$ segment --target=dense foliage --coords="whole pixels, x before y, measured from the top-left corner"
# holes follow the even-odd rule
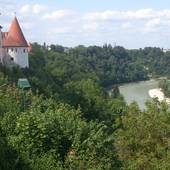
[[[148,78],[148,73],[146,69],[141,65],[133,61],[133,57],[130,56],[127,50],[122,47],[117,47],[113,48],[112,46],[108,45],[101,47],[94,46],[90,47],[79,46],[74,48],[68,49],[64,51],[58,50],[52,46],[51,50],[48,50],[48,48],[39,46],[38,44],[34,44],[32,53],[30,56],[30,68],[28,72],[26,72],[28,77],[31,78],[30,80],[33,84],[34,87],[38,87],[38,89],[44,93],[49,94],[49,91],[52,91],[52,94],[58,96],[59,94],[64,92],[63,86],[71,81],[75,82],[84,79],[89,79],[93,80],[104,87],[107,87],[114,84],[135,81],[144,80]]]
[[[4,149],[1,154],[0,165],[3,170],[12,169],[30,169],[37,170],[41,169],[45,170],[49,168],[53,170],[64,169],[112,169],[112,167],[119,168],[120,164],[114,151],[114,136],[113,138],[114,127],[108,125],[115,121],[114,120],[116,112],[116,106],[118,101],[113,100],[107,96],[107,102],[105,99],[105,106],[99,106],[98,103],[101,99],[100,94],[101,96],[100,88],[95,87],[91,88],[99,92],[99,97],[94,90],[93,97],[97,100],[92,102],[97,106],[87,106],[94,116],[94,120],[90,120],[91,118],[82,112],[80,107],[75,108],[67,104],[57,102],[52,99],[46,99],[42,96],[33,95],[31,91],[25,92],[11,85],[2,85],[0,92],[0,115],[1,141],[0,146]],[[25,109],[23,111],[23,98],[27,100]],[[101,112],[103,115],[100,122],[95,119],[99,118],[99,113]],[[103,113],[98,110],[99,108],[103,109]],[[90,93],[86,92],[86,95],[91,95]],[[126,106],[122,103],[122,108]]]
[[[93,46],[89,47],[80,46],[73,48],[65,48],[61,46],[51,45],[50,49],[45,46],[34,44],[32,53],[30,55],[30,69],[24,69],[15,68],[9,69],[0,65],[0,156],[0,169],[5,170],[13,169],[14,170],[64,170],[68,169],[81,170],[99,170],[128,169],[132,170],[143,169],[154,170],[170,168],[169,137],[170,128],[169,123],[170,114],[165,103],[160,103],[156,101],[147,102],[147,109],[142,112],[135,103],[128,107],[119,92],[118,83],[144,80],[151,76],[167,75],[169,72],[168,63],[166,63],[170,55],[157,48],[148,48],[137,50],[127,50],[122,47],[111,47],[109,44],[102,47]],[[27,77],[31,85],[31,90],[23,90],[16,87],[17,78]],[[112,91],[110,95],[106,92],[106,87],[112,85]]]
[[[159,82],[159,86],[163,91],[166,97],[170,97],[170,81],[166,79],[164,79]]]
[[[66,48],[52,44],[49,51],[49,47],[34,44],[32,53],[30,56],[30,69],[23,73],[28,76],[35,90],[38,88],[40,92],[46,93],[46,95],[51,96],[51,95],[62,99],[62,95],[65,91],[64,86],[71,81],[77,82],[83,80],[90,79],[96,82],[103,87],[108,87],[117,84],[138,81],[145,80],[151,77],[169,76],[170,72],[170,67],[169,63],[170,57],[170,53],[168,52],[164,53],[161,48],[155,48],[147,47],[143,49],[135,50],[127,50],[122,47],[113,47],[110,45],[105,45],[102,47],[96,46],[92,46],[88,47],[80,46],[73,48]],[[16,76],[19,71],[15,71]]]
[[[120,128],[116,132],[116,140],[115,144],[118,155],[120,159],[123,163],[123,169],[128,170],[137,170],[141,169],[150,170],[163,170],[170,169],[170,151],[169,146],[170,136],[170,113],[166,104],[164,103],[160,104],[157,100],[146,104],[146,111],[141,112],[136,104],[132,104],[125,115],[121,116],[117,123],[119,124]]]

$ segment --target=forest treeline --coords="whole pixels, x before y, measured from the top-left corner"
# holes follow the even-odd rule
[[[125,169],[133,170],[144,169],[149,170],[170,169],[170,160],[169,139],[170,125],[169,127],[170,115],[167,105],[156,100],[146,102],[146,111],[141,111],[135,102],[128,106],[119,92],[118,84],[128,82],[145,80],[152,76],[169,75],[168,60],[170,54],[164,53],[158,48],[148,48],[136,50],[127,50],[122,47],[113,47],[110,45],[105,45],[101,47],[94,46],[90,47],[79,46],[74,48],[66,48],[56,45],[52,45],[48,48],[35,43],[29,57],[30,63],[30,69],[8,68],[0,65],[0,156],[0,169],[5,170],[67,170],[102,170]],[[31,89],[27,90],[19,89],[16,85],[18,78],[27,77],[31,85]],[[110,96],[105,89],[105,87],[112,86],[112,92]]]
[[[8,75],[12,82],[16,82],[19,77],[27,77],[31,83],[34,90],[38,90],[42,93],[47,95],[60,96],[60,91],[62,95],[64,90],[67,83],[76,82],[82,80],[90,79],[94,81],[104,88],[114,85],[117,85],[123,83],[139,81],[157,77],[164,76],[169,77],[170,69],[170,52],[164,53],[162,49],[154,47],[147,47],[143,49],[133,50],[128,50],[124,48],[119,46],[113,47],[107,44],[102,47],[96,46],[90,46],[88,47],[80,46],[73,48],[67,48],[57,45],[53,45],[49,46],[41,45],[34,43],[32,47],[32,52],[29,57],[30,69],[21,70],[16,68],[10,73],[5,68],[1,69],[4,73]]]

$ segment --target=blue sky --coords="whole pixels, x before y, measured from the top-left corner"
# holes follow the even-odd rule
[[[26,0],[21,2],[31,3],[30,2],[33,4],[36,3],[43,4],[54,5],[58,8],[71,8],[77,10],[89,11],[90,10],[105,10],[109,9],[120,10],[136,10],[142,8],[148,8],[163,9],[167,7],[170,3],[169,0]]]
[[[102,45],[105,43],[117,44],[129,48],[142,48],[146,46],[157,46],[163,48],[170,48],[170,1],[166,0],[93,0],[24,0],[20,1],[16,0],[0,0],[0,11],[2,14],[0,17],[1,25],[3,25],[3,30],[7,31],[15,11],[17,12],[17,16],[24,33],[28,41],[41,43],[46,42],[49,44],[60,44],[66,46],[76,46],[80,44],[88,46],[89,45]]]

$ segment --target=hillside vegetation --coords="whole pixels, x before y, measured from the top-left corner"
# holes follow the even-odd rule
[[[111,47],[109,44],[102,47],[86,47],[80,46],[69,49],[59,46],[52,45],[49,51],[47,47],[34,44],[32,52],[29,57],[30,61],[30,69],[21,69],[17,68],[9,69],[1,65],[0,68],[0,137],[0,169],[5,170],[67,170],[115,170],[124,169],[135,170],[142,169],[151,170],[170,169],[170,163],[169,136],[170,128],[169,124],[170,116],[167,105],[154,100],[146,103],[146,111],[141,111],[135,102],[128,107],[123,98],[119,93],[118,84],[127,82],[138,81],[148,79],[148,75],[157,76],[170,74],[167,61],[170,56],[168,53],[163,53],[159,48],[147,48],[139,50],[127,50],[122,47]],[[18,78],[27,77],[31,85],[31,89],[23,91],[17,87],[16,83]],[[113,85],[112,93],[110,97],[104,88]]]

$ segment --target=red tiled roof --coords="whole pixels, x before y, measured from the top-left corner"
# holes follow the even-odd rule
[[[16,16],[13,20],[9,30],[7,34],[7,32],[3,33],[3,46],[6,47],[28,47],[27,41],[26,41],[21,29],[17,19]]]

